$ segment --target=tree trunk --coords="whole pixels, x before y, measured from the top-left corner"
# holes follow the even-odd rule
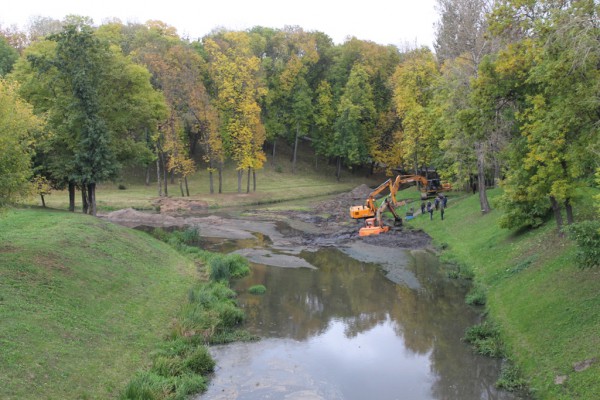
[[[180,178],[177,180],[179,181],[179,185],[181,194],[181,197],[185,197],[185,194],[183,188],[183,180],[184,179]]]
[[[46,208],[45,199],[43,194],[40,194],[42,205],[43,208]]]
[[[485,179],[485,156],[482,145],[478,143],[477,148],[477,159],[478,175],[479,197],[481,209],[482,213],[489,213],[491,210],[487,196],[486,190]]]
[[[294,144],[293,156],[292,165],[292,173],[295,174],[296,170],[297,151],[298,143],[299,128],[299,124],[297,123],[295,139]]]
[[[158,196],[161,197],[163,196],[162,183],[161,173],[160,168],[160,156],[158,156],[156,162],[157,179],[158,189]]]
[[[214,189],[213,176],[212,167],[209,171],[209,185],[210,193],[213,194],[214,194]]]
[[[238,169],[237,172],[237,192],[240,193],[241,193],[241,189],[242,177],[243,171],[240,169]]]
[[[253,192],[256,192],[256,172],[253,168],[252,175],[253,173]]]
[[[562,231],[562,227],[563,223],[562,216],[559,203],[557,201],[554,196],[550,196],[550,200],[553,212],[556,220],[558,232],[558,235],[562,237],[564,235]]]
[[[276,152],[276,139],[274,139],[273,142],[272,154],[271,165],[274,165],[275,158]]]
[[[564,203],[566,211],[567,219],[567,224],[570,225],[574,223],[574,219],[572,205],[569,198],[567,198]]]
[[[69,211],[74,213],[75,209],[75,186],[74,182],[70,181],[69,181],[68,185],[69,197]]]
[[[88,184],[88,194],[90,210],[89,214],[95,216],[97,215],[96,197],[95,194],[96,189],[96,185],[95,183],[92,183]]]
[[[164,153],[161,153],[161,157],[163,172],[164,193],[165,197],[168,197],[168,173],[166,167],[166,163]]]
[[[249,193],[250,191],[250,181],[251,173],[251,169],[252,168],[248,167],[247,174],[247,192],[245,193]]]
[[[190,195],[188,183],[187,177],[188,176],[184,177],[184,181],[187,197],[190,197]]]
[[[147,165],[145,176],[145,185],[148,186],[150,185],[150,165]]]
[[[82,205],[82,210],[83,214],[87,214],[89,209],[88,199],[87,192],[87,188],[85,184],[83,184],[81,185]]]
[[[336,178],[339,183],[341,176],[341,157],[338,157],[337,161],[336,172]]]
[[[221,194],[222,192],[222,173],[223,165],[224,164],[220,163],[218,169],[219,186],[218,193]]]

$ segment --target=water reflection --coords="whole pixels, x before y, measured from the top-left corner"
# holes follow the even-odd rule
[[[247,329],[267,339],[255,344],[240,344],[212,349],[224,374],[217,373],[205,398],[236,398],[240,399],[283,398],[368,399],[514,399],[511,395],[496,391],[493,385],[498,376],[499,362],[474,355],[469,347],[460,341],[466,327],[478,321],[478,312],[464,304],[465,287],[456,281],[448,280],[440,270],[435,257],[427,252],[417,252],[406,267],[416,276],[420,284],[417,289],[391,282],[377,265],[358,261],[335,249],[323,249],[316,252],[304,252],[300,255],[319,269],[291,269],[254,265],[252,276],[236,282],[234,289],[240,293],[239,300],[247,315]],[[255,284],[266,285],[267,293],[261,296],[250,295],[246,289]],[[239,358],[240,351],[251,356]]]

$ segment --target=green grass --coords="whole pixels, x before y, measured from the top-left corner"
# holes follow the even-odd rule
[[[115,398],[139,369],[150,363],[149,353],[162,341],[172,320],[185,300],[188,289],[197,281],[196,267],[192,261],[178,254],[166,244],[155,240],[142,233],[79,214],[38,209],[10,210],[0,216],[0,383],[0,399],[38,399]]]
[[[247,174],[245,170],[242,182],[242,193],[237,193],[237,173],[232,162],[226,165],[223,174],[223,193],[218,193],[218,175],[214,173],[214,194],[210,194],[209,185],[209,175],[204,164],[199,162],[198,171],[189,178],[190,199],[206,202],[210,208],[268,204],[334,194],[348,191],[363,183],[372,186],[377,185],[388,178],[380,174],[374,177],[366,177],[365,171],[343,172],[340,181],[336,180],[334,175],[335,167],[321,158],[316,165],[313,157],[306,151],[300,151],[296,171],[292,173],[289,153],[290,149],[282,144],[278,144],[278,152],[273,163],[270,154],[264,168],[256,171],[257,181],[257,192],[252,192],[252,180],[250,184],[250,193],[246,193],[247,183]],[[158,198],[158,189],[156,181],[156,171],[154,167],[151,177],[152,182],[149,186],[145,186],[145,170],[136,169],[126,172],[117,182],[99,184],[97,190],[97,206],[99,212],[107,212],[130,207],[142,210],[151,210],[155,208],[153,201]],[[47,207],[68,210],[68,193],[64,191],[55,191],[45,198]],[[172,185],[169,179],[168,192],[170,197],[180,197],[181,193],[176,179]],[[33,198],[28,202],[32,205],[41,205],[40,198]],[[82,206],[79,191],[76,195],[76,207]],[[125,186],[125,191],[118,188]]]
[[[501,211],[495,209],[488,215],[481,215],[477,196],[451,194],[444,222],[436,212],[432,221],[425,215],[408,222],[411,227],[423,229],[433,237],[437,247],[445,248],[442,260],[465,265],[473,271],[477,290],[484,290],[488,314],[497,326],[505,343],[508,355],[525,377],[533,394],[539,399],[600,399],[600,361],[583,372],[574,372],[573,363],[600,357],[600,269],[579,269],[576,260],[576,248],[568,238],[558,238],[555,222],[551,220],[536,230],[515,231],[500,229],[497,223]],[[589,219],[590,199],[594,193],[584,192],[575,207],[576,220]],[[492,189],[488,194],[493,207],[501,191]],[[553,384],[557,375],[568,375],[567,383],[561,385]]]

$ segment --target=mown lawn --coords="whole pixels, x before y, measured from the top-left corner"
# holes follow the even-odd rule
[[[444,248],[443,259],[472,268],[476,284],[486,289],[489,317],[499,324],[509,355],[522,370],[534,395],[541,399],[600,399],[600,299],[600,269],[579,269],[575,259],[575,246],[568,238],[558,238],[555,223],[552,219],[538,229],[527,231],[506,230],[497,227],[501,211],[495,209],[488,215],[481,215],[477,196],[451,193],[443,222],[437,211],[432,222],[427,214],[409,222],[410,226],[423,229],[432,236],[439,247]],[[591,195],[587,192],[575,206],[576,220],[589,216]],[[590,368],[580,372],[574,372],[573,364],[594,358],[598,360]],[[493,189],[489,193],[492,207],[501,192]],[[556,376],[567,376],[566,382],[561,385],[555,383]]]
[[[148,354],[168,331],[170,321],[176,314],[189,289],[197,279],[196,267],[169,247],[143,233],[121,227],[85,215],[41,209],[21,209],[4,212],[0,218],[0,399],[36,399],[115,398],[135,372],[147,364]]]

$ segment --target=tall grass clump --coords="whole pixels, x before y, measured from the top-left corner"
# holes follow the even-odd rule
[[[206,381],[202,376],[194,374],[184,374],[176,376],[170,376],[166,377],[158,374],[152,371],[137,372],[135,377],[129,382],[121,396],[118,397],[122,400],[160,400],[164,399],[173,400],[185,400],[192,394],[197,393],[206,389]]]
[[[499,330],[496,325],[488,321],[482,323],[468,328],[463,339],[466,342],[471,344],[479,354],[497,358],[503,357],[505,353]]]
[[[211,258],[208,262],[209,274],[211,281],[228,281],[232,278],[240,278],[249,274],[250,269],[248,260],[239,254],[229,254],[227,255],[223,255]]]
[[[266,287],[263,285],[253,285],[255,286],[251,286],[248,290],[249,293],[257,295],[261,295],[265,293],[266,293]]]

